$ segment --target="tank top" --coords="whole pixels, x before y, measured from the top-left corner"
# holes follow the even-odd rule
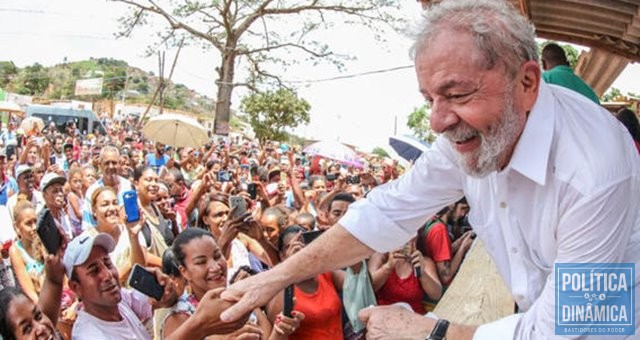
[[[296,301],[294,309],[305,314],[305,319],[301,322],[300,326],[293,334],[289,336],[289,340],[304,339],[325,339],[330,340],[337,339],[341,339],[343,336],[342,324],[341,303],[332,280],[332,273],[328,272],[317,276],[318,284],[316,292],[310,294],[306,293],[297,287],[293,288]]]
[[[40,292],[41,285],[44,279],[44,263],[37,260],[31,257],[22,244],[23,243],[19,240],[15,243],[25,264],[25,269],[29,276],[34,286],[36,292]]]
[[[398,302],[404,302],[409,304],[412,308],[414,312],[421,314],[425,314],[425,309],[422,303],[424,293],[418,279],[413,272],[407,278],[400,278],[394,270],[390,275],[382,288],[377,293],[377,300],[379,305],[389,305]]]

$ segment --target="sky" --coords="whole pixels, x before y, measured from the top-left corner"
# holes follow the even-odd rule
[[[306,65],[300,65],[286,72],[286,80],[305,81],[296,84],[299,96],[311,103],[311,123],[294,131],[304,137],[321,140],[335,140],[354,145],[367,152],[378,146],[388,149],[388,138],[394,134],[411,134],[406,124],[408,114],[425,103],[418,91],[417,81],[409,54],[411,39],[401,34],[388,35],[386,43],[376,42],[368,32],[344,25],[322,37],[336,52],[351,55],[357,59],[348,62],[342,73],[334,67]],[[154,27],[138,31],[130,38],[115,39],[114,33],[118,31],[118,19],[128,10],[125,5],[103,0],[32,0],[26,1],[0,0],[0,60],[11,60],[20,68],[37,62],[48,67],[62,62],[66,57],[68,61],[84,60],[93,57],[109,57],[126,61],[129,65],[158,74],[157,56],[145,57],[144,53],[149,42],[154,39]],[[191,47],[182,50],[172,79],[214,99],[216,93],[214,69],[218,62],[215,52],[197,47]],[[624,92],[640,92],[640,66],[632,63],[612,85]],[[402,13],[409,23],[415,22],[419,16],[421,6],[414,0],[402,0]],[[232,108],[236,109],[245,91],[241,89],[234,92]],[[167,65],[172,58],[176,50],[167,50]],[[328,81],[320,80],[344,76],[352,77]],[[368,73],[393,69],[387,72]]]

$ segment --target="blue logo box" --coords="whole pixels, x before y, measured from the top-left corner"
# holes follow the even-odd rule
[[[634,294],[635,263],[556,263],[555,268],[556,294],[555,325],[555,335],[635,335]]]

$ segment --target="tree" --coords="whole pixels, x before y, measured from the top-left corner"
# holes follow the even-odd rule
[[[622,93],[618,88],[612,87],[605,94],[604,93],[600,99],[601,102],[622,101],[626,99]]]
[[[2,61],[0,64],[0,88],[5,88],[18,74],[18,69],[12,61]]]
[[[194,0],[186,1],[114,0],[131,5],[132,12],[121,20],[120,36],[129,36],[137,26],[148,24],[150,18],[161,18],[166,25],[165,31],[160,33],[161,43],[180,41],[186,37],[191,38],[191,42],[214,48],[219,53],[220,63],[216,69],[218,76],[216,83],[218,87],[216,102],[215,133],[227,134],[233,88],[244,85],[257,92],[259,85],[272,85],[285,86],[277,72],[283,72],[283,66],[302,61],[317,63],[324,60],[331,62],[340,68],[345,57],[332,52],[327,45],[316,40],[313,33],[322,29],[329,29],[337,22],[361,25],[372,30],[377,38],[381,37],[381,33],[399,23],[399,0],[306,0],[302,1],[246,0]],[[247,80],[236,81],[236,68],[241,65],[247,73]],[[302,53],[302,58],[293,51]]]
[[[19,77],[22,81],[16,90],[19,94],[30,95],[42,95],[48,87],[50,82],[50,78],[46,70],[40,63],[36,63],[32,65],[25,67],[21,73]]]
[[[275,91],[270,91],[263,93],[255,93],[242,99],[241,110],[247,114],[249,119],[249,123],[252,127],[257,138],[262,141],[266,139],[271,140],[283,141],[287,139],[288,135],[284,129],[297,127],[301,123],[309,123],[310,119],[309,111],[311,107],[307,101],[298,97],[294,91],[285,88],[281,88]]]
[[[390,157],[389,155],[383,148],[379,147],[375,147],[372,151],[371,153],[376,155],[382,158],[386,158]]]
[[[435,141],[436,137],[430,126],[430,114],[428,105],[424,105],[419,108],[415,108],[413,112],[409,116],[407,121],[407,125],[413,132],[415,136],[421,139],[426,141],[431,144]]]

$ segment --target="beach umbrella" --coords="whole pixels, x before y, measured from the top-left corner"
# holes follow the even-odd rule
[[[399,156],[411,162],[416,160],[424,152],[428,149],[430,145],[426,142],[412,136],[402,135],[400,136],[394,136],[389,138],[389,144]]]
[[[38,132],[43,130],[45,126],[45,125],[42,119],[38,117],[32,116],[24,118],[20,124],[20,128],[27,133],[33,131]]]
[[[175,147],[199,147],[207,143],[209,139],[206,129],[195,119],[183,115],[173,114],[162,114],[149,119],[142,129],[143,134],[147,139],[167,145]]]
[[[344,164],[361,168],[363,166],[357,153],[351,148],[341,143],[333,141],[319,141],[308,146],[303,150],[307,155],[314,156],[319,156],[337,161]]]

